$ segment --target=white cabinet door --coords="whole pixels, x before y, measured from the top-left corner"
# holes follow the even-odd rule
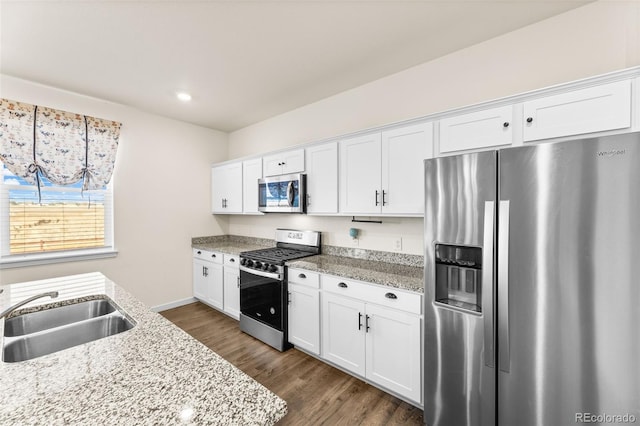
[[[431,158],[433,154],[433,123],[422,123],[414,125],[383,131],[381,141],[382,155],[382,194],[381,198],[382,212],[386,214],[419,215],[424,212],[424,159]]]
[[[263,168],[264,176],[271,176],[303,172],[305,166],[304,149],[298,149],[289,151],[281,152],[263,157]]]
[[[340,366],[361,376],[365,376],[365,354],[364,303],[351,299],[324,292],[322,298],[322,357]]]
[[[289,294],[288,317],[288,324],[289,342],[314,354],[320,355],[320,299],[319,290],[302,285],[288,283]]]
[[[210,299],[210,286],[208,285],[208,281],[205,268],[211,263],[198,259],[193,259],[193,293],[195,298],[204,301]]]
[[[380,385],[419,403],[421,402],[421,332],[419,316],[367,303],[366,310],[366,324],[368,328],[366,336],[366,377]]]
[[[306,149],[307,197],[307,213],[314,214],[332,214],[338,212],[338,148],[337,141],[325,144],[313,146]]]
[[[248,214],[261,214],[258,210],[258,179],[262,178],[262,158],[243,161],[243,213]]]
[[[523,134],[524,141],[529,141],[610,130],[627,128],[631,126],[631,82],[627,80],[597,86],[552,96],[548,96],[524,103],[523,110],[524,127]]]
[[[233,163],[212,167],[212,213],[242,213],[242,184],[242,162]]]
[[[208,301],[210,305],[218,309],[223,310],[224,303],[223,296],[223,265],[211,263],[206,266],[206,274],[210,290]]]
[[[457,151],[479,149],[489,147],[508,145],[512,143],[513,135],[512,128],[513,106],[508,106],[489,109],[442,119],[439,124],[439,153],[448,153]]]
[[[240,299],[239,276],[239,271],[237,267],[224,266],[224,275],[223,279],[224,285],[223,297],[224,301],[224,311],[235,319],[239,319],[240,309]]]
[[[381,212],[381,133],[377,132],[371,134],[363,135],[343,140],[339,142],[340,156],[339,179],[340,183],[339,188],[339,209],[341,213],[354,214],[375,214]]]

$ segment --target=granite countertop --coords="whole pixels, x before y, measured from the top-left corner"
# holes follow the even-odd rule
[[[27,361],[12,363],[0,362],[0,382],[4,385],[0,397],[0,424],[117,424],[140,425],[175,424],[217,425],[273,425],[287,413],[286,402],[164,318],[153,312],[99,272],[59,278],[0,286],[0,309],[38,293],[57,290],[60,294],[57,299],[42,298],[24,307],[30,310],[41,309],[93,295],[104,295],[114,301],[136,325],[125,332]],[[4,336],[4,320],[0,320],[0,336]]]
[[[272,240],[257,238],[244,237],[224,235],[225,236],[199,237],[192,238],[192,248],[220,252],[233,255],[238,255],[242,252],[247,251],[262,249],[275,246],[275,242]]]
[[[424,271],[422,267],[404,265],[392,263],[330,255],[318,255],[298,260],[287,262],[289,267],[309,270],[338,276],[392,287],[416,292],[424,293],[424,281],[423,277]]]

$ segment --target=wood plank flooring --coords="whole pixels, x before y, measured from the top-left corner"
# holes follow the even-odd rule
[[[168,319],[286,401],[288,405],[288,413],[278,425],[423,425],[423,411],[366,383],[293,348],[282,353],[240,331],[237,321],[199,302],[162,312],[163,316]]]

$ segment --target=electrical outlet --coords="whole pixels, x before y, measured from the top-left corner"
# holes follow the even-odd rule
[[[402,238],[400,237],[398,237],[394,239],[394,249],[398,251],[401,251],[402,249]]]

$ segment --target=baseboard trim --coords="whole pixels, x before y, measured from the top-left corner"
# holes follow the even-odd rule
[[[196,302],[197,300],[196,298],[192,297],[175,301],[165,304],[159,305],[152,307],[151,306],[151,311],[156,312],[161,312],[170,309],[175,308],[192,303]]]

